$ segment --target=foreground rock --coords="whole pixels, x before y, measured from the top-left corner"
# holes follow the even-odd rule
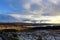
[[[36,31],[25,32],[27,31],[23,32],[10,32],[12,31],[8,32],[6,31],[0,32],[0,40],[2,40],[3,37],[3,40],[60,40],[60,30],[34,30]]]

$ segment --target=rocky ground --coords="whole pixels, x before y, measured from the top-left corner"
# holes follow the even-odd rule
[[[1,36],[0,34],[0,40],[2,40],[3,37],[3,40],[60,40],[60,30],[34,30],[36,31],[28,32],[0,32]]]
[[[60,36],[59,31],[54,31],[56,30],[52,31],[54,30],[36,30],[38,31],[30,32],[21,32],[17,33],[19,34],[19,40],[40,40],[38,39],[47,40],[60,40]],[[57,32],[59,33],[56,33]]]

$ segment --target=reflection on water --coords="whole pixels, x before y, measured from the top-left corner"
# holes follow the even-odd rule
[[[32,32],[2,32],[3,39],[4,38],[8,40],[42,40],[40,39],[45,40],[60,40],[60,30],[36,30]],[[1,40],[2,40],[1,36],[0,39]]]

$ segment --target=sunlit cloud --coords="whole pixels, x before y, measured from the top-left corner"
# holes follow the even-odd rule
[[[34,20],[35,22],[35,19],[37,23],[38,22],[42,20],[46,23],[60,23],[60,0],[21,0],[15,1],[17,0],[13,1],[15,0],[11,1],[13,0],[8,0],[8,2],[10,2],[9,6],[10,6],[11,9],[16,10],[18,10],[19,12],[17,12],[14,14],[15,13],[9,14],[9,15],[17,19],[17,20],[21,20],[21,18],[24,19],[28,19],[30,20],[25,22],[32,22]],[[20,12],[19,9],[20,8],[20,10],[23,10],[19,7],[21,7],[21,5],[24,9],[23,13],[20,13]],[[44,20],[48,20],[46,21],[44,21]],[[11,2],[12,2],[13,3],[11,3]],[[14,4],[14,5],[13,6],[13,4]],[[15,12],[16,11],[14,11],[14,12]]]
[[[7,14],[17,19],[23,18],[30,19],[31,19],[33,15],[27,15],[15,14]]]
[[[25,19],[28,21],[23,21],[23,22],[34,23],[33,21],[35,21],[35,23],[56,23],[60,23],[60,16],[45,16],[35,17],[35,15],[23,15],[17,14],[19,15],[15,14],[10,14],[10,16],[14,17],[16,19],[21,21],[21,20]],[[23,17],[22,18],[22,16],[23,16]],[[27,19],[28,19],[29,20],[27,20]],[[40,21],[41,21],[42,22],[40,22]]]
[[[25,9],[30,9],[30,4],[28,3],[26,3],[23,5]]]

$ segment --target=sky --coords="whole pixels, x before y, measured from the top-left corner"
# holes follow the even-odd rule
[[[34,23],[32,22],[41,23],[60,23],[60,0],[0,0],[0,16],[1,14],[0,18],[0,22],[25,22],[32,23],[30,22]]]

